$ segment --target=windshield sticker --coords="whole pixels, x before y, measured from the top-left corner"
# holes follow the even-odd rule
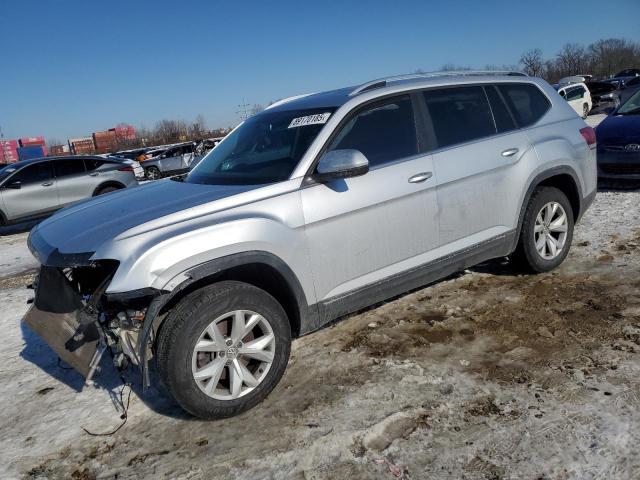
[[[328,112],[327,113],[311,115],[300,117],[294,118],[289,124],[288,128],[302,127],[303,126],[318,124],[323,124],[327,122],[331,114],[332,113]]]

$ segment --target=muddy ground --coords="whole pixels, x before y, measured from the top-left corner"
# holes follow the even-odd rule
[[[532,276],[521,275],[507,261],[494,261],[345,320],[336,325],[296,341],[285,377],[265,402],[237,418],[207,423],[187,417],[156,389],[141,393],[135,372],[126,376],[133,384],[127,422],[115,435],[93,436],[83,431],[108,432],[119,425],[120,379],[105,366],[95,387],[82,389],[82,379],[58,364],[55,355],[35,336],[18,324],[30,292],[20,287],[30,280],[29,265],[11,266],[11,273],[0,280],[0,323],[6,339],[0,344],[1,478],[114,478],[253,479],[434,478],[621,479],[640,478],[640,327],[640,191],[602,192],[577,229],[569,259],[554,273]]]

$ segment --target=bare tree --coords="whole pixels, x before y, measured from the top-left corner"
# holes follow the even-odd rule
[[[250,115],[255,115],[263,111],[265,108],[263,105],[259,104],[255,104],[251,107],[250,111]]]
[[[623,69],[640,64],[640,45],[621,39],[612,38],[600,40],[588,46],[591,63],[591,72],[595,75],[601,77],[607,77],[612,75]]]
[[[206,121],[203,115],[199,114],[189,127],[188,136],[189,134],[190,139],[195,140],[201,140],[207,136],[207,130]]]
[[[528,51],[523,54],[520,59],[520,64],[522,64],[524,68],[523,69],[526,74],[531,76],[540,77],[544,74],[544,63],[541,50],[536,48]]]

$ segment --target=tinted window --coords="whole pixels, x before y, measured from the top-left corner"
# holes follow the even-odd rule
[[[492,115],[487,98],[481,86],[471,86],[428,90],[423,92],[434,128],[439,148],[473,140],[495,134],[496,130]]]
[[[633,86],[640,85],[640,77],[635,77],[627,82],[626,85],[629,86]]]
[[[80,174],[85,172],[85,169],[83,161],[79,159],[71,159],[67,160],[58,160],[53,162],[54,166],[55,174],[57,178],[65,177]]]
[[[517,122],[520,127],[526,127],[535,123],[547,112],[550,107],[550,102],[546,97],[536,86],[529,84],[503,84],[498,87],[506,101]]]
[[[9,182],[20,181],[23,185],[41,183],[51,179],[51,167],[50,162],[43,162],[27,166],[12,176]]]
[[[378,102],[361,110],[344,125],[337,136],[331,143],[329,150],[346,149],[356,149],[363,153],[369,161],[371,167],[373,167],[413,155],[418,153],[417,138],[412,105],[409,96],[402,96]]]
[[[105,163],[105,161],[93,159],[84,159],[85,167],[87,171],[91,171],[95,170],[101,166]]]
[[[495,86],[488,86],[484,88],[490,102],[491,108],[498,132],[504,132],[516,129],[515,124],[504,102]]]
[[[575,87],[567,92],[566,99],[567,101],[576,100],[584,97],[584,88],[582,87]]]

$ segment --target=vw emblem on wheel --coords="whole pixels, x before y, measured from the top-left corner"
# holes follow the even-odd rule
[[[628,151],[640,151],[640,144],[629,144],[625,146],[625,150]]]

